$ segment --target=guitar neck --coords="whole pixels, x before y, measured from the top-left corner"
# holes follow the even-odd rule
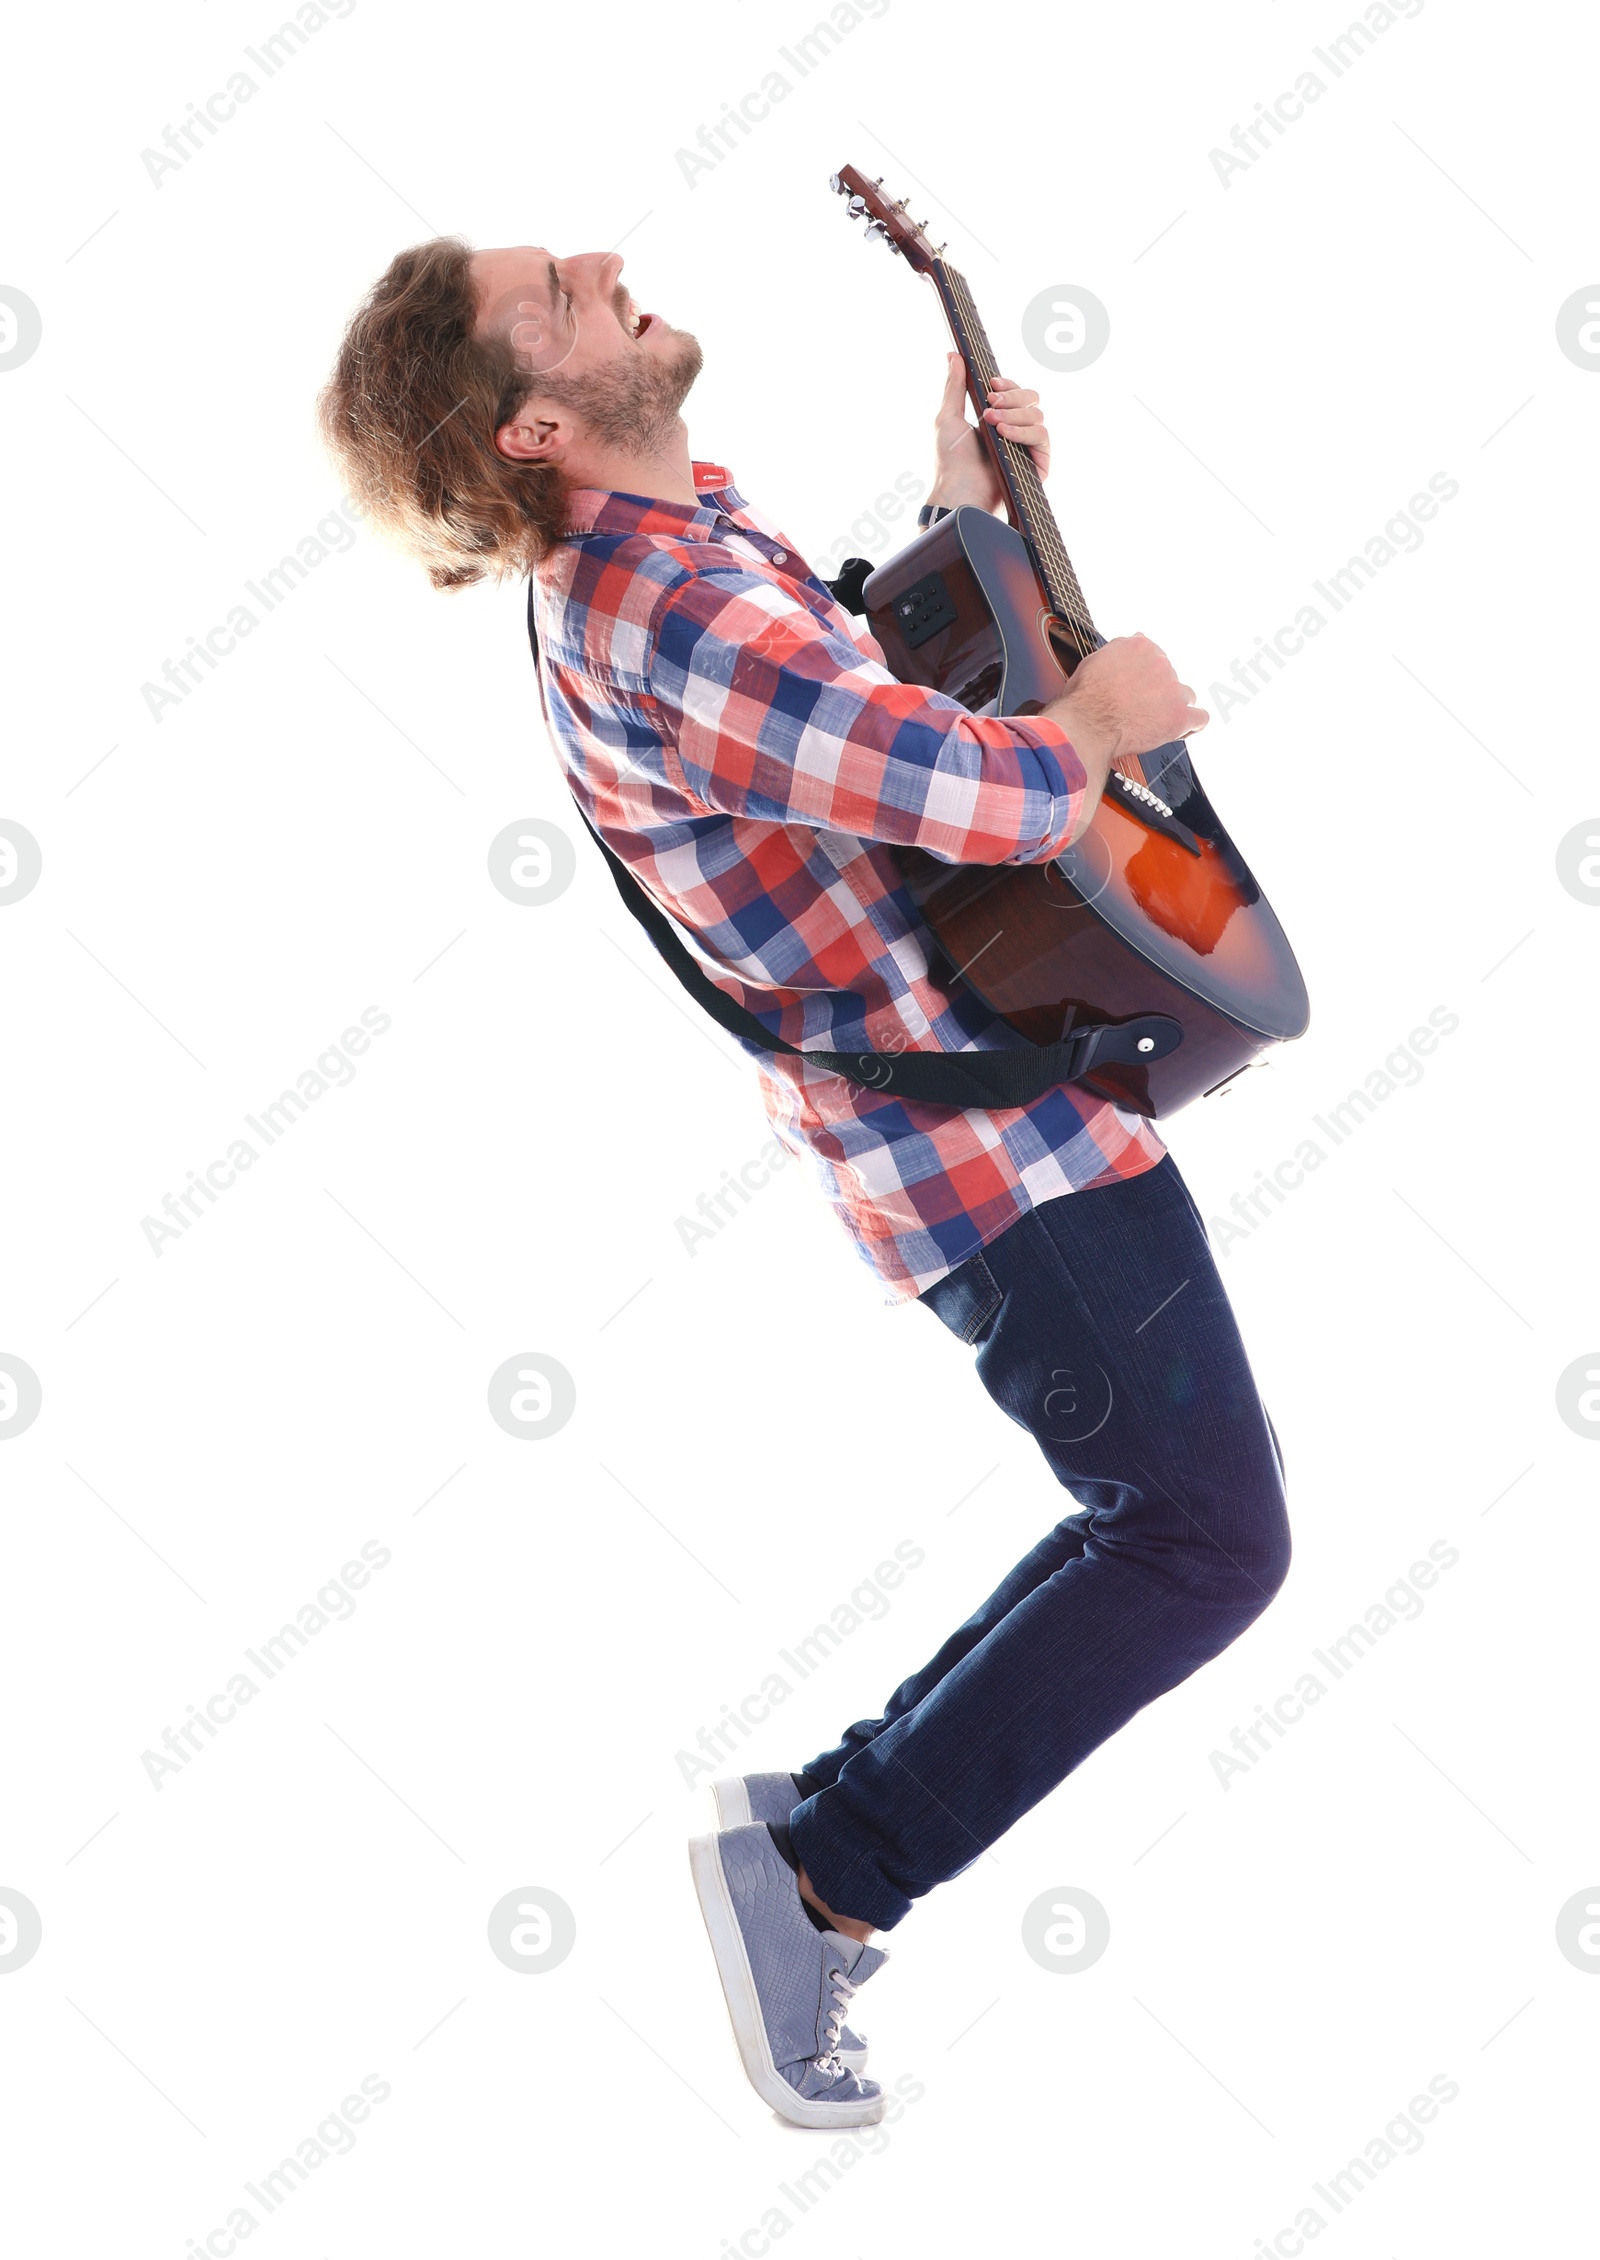
[[[1029,449],[983,426],[983,433],[1003,481],[1011,519],[1028,549],[1037,576],[1055,617],[1063,623],[1082,657],[1101,642]],[[986,404],[999,367],[964,276],[941,260],[935,260],[930,269],[956,345],[965,365],[970,393],[980,408]]]

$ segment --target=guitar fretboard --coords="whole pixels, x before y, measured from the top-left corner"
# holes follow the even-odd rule
[[[1086,655],[1100,640],[1029,449],[996,434],[997,449],[1019,531],[1027,545],[1056,615],[1065,623]],[[940,260],[931,269],[957,345],[986,402],[990,388],[999,372],[994,354],[964,276]]]

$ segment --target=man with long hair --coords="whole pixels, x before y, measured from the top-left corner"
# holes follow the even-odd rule
[[[423,561],[437,587],[524,574],[553,738],[580,812],[666,931],[691,937],[702,978],[752,1017],[763,1098],[779,1139],[812,1158],[836,1211],[892,1302],[920,1299],[977,1354],[979,1377],[1078,1503],[883,1707],[795,1770],[715,1783],[719,1829],[691,1844],[694,1879],[747,2075],[783,2117],[811,2127],[872,2123],[886,2108],[845,2012],[885,1954],[869,1940],[973,1860],[1135,1713],[1220,1653],[1280,1587],[1290,1556],[1281,1463],[1195,1204],[1147,1120],[1069,1083],[1019,1106],[928,1105],[872,1088],[804,1055],[989,1054],[1020,1041],[945,961],[906,888],[895,850],[917,848],[953,865],[1045,862],[1084,832],[1116,755],[1150,752],[1206,722],[1159,649],[1142,636],[1115,639],[1080,662],[1061,696],[1033,716],[983,716],[888,673],[878,646],[780,528],[745,503],[724,467],[691,458],[681,409],[702,363],[696,339],[634,304],[615,253],[558,258],[539,246],[479,252],[446,238],[400,254],[352,319],[322,403],[323,430],[357,503]],[[998,475],[964,411],[962,369],[953,356],[936,425],[938,472],[928,508],[1001,507]],[[999,381],[984,417],[1049,467],[1037,393]]]

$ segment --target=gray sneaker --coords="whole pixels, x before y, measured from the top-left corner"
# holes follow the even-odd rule
[[[787,1773],[765,1773],[715,1779],[710,1786],[719,1831],[752,1824],[786,1823],[799,1798],[793,1776]],[[870,2052],[866,2038],[845,2025],[841,2030],[836,2052],[844,2064],[859,2077],[865,2072]]]
[[[819,2129],[877,2123],[886,2105],[881,2088],[847,2068],[838,2055],[844,2012],[854,1991],[888,1959],[884,1950],[814,1927],[802,1909],[794,1875],[783,1860],[763,1822],[691,1839],[689,1860],[745,2072],[758,2093],[784,2120]]]
[[[797,1803],[801,1801],[791,1773],[763,1773],[714,1779],[710,1787],[719,1829],[729,1829],[755,1822],[786,1824]]]

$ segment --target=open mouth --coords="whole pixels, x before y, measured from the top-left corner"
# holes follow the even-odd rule
[[[654,317],[647,313],[642,313],[630,297],[627,302],[624,325],[635,340],[639,339],[652,324]]]

